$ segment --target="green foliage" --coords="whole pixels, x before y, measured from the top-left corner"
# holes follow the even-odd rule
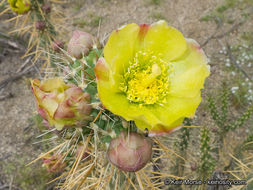
[[[150,3],[155,5],[159,5],[161,2],[161,0],[150,0]]]
[[[181,136],[180,140],[181,140],[179,143],[179,147],[181,151],[186,151],[187,148],[189,144],[190,134],[190,129],[188,128],[183,128],[179,131],[181,131],[180,138]]]
[[[112,136],[106,135],[108,136],[104,136],[101,140],[102,143],[108,143],[109,144],[112,138],[110,137]]]
[[[219,112],[218,114],[218,110],[215,103],[213,98],[210,96],[208,98],[208,107],[210,111],[210,113],[212,117],[212,118],[219,127],[222,127],[224,123],[222,121]]]
[[[151,17],[157,20],[165,20],[165,18],[162,14],[161,12],[153,12],[151,15]]]
[[[8,5],[7,1],[4,1],[0,3],[0,12],[2,12],[5,8],[6,10],[7,5]]]
[[[179,142],[176,142],[176,144],[179,148],[181,152],[183,152],[187,150],[189,144],[190,136],[190,129],[188,128],[182,128],[181,130],[180,128]],[[192,124],[192,120],[189,118],[185,118],[184,122],[183,122],[185,126],[191,126]]]
[[[240,16],[245,19],[246,18],[248,17],[250,13],[249,12],[248,10],[246,11],[247,8],[253,4],[251,0],[225,0],[224,2],[215,9],[211,11],[208,15],[203,16],[200,20],[201,21],[213,21],[219,24],[222,22],[230,24],[234,23],[234,19],[236,19],[233,14],[235,8],[241,12]],[[237,17],[238,19],[238,14]]]
[[[53,176],[53,175],[47,172],[46,169],[41,167],[40,163],[35,164],[37,165],[30,166],[26,166],[26,165],[28,161],[24,159],[24,156],[16,155],[17,158],[20,158],[15,161],[11,161],[7,163],[0,163],[3,167],[3,172],[8,175],[12,175],[13,177],[13,183],[17,186],[25,190],[29,190],[31,189],[38,190],[42,190],[46,189],[47,185],[46,183],[51,180],[52,180]]]
[[[229,7],[225,5],[222,5],[216,9],[218,11],[216,12],[222,13],[228,9]]]
[[[181,128],[179,131],[178,139],[175,143],[175,148],[180,150],[179,151],[180,156],[186,159],[187,153],[187,149],[189,145],[190,137],[190,129],[188,128]],[[171,170],[175,176],[183,176],[184,170],[185,160],[179,157],[177,157],[175,166],[172,167]],[[184,122],[183,122],[185,126],[191,126],[192,124],[192,120],[189,118],[185,118]]]
[[[200,148],[201,157],[200,158],[200,164],[198,170],[199,170],[199,174],[201,178],[202,179],[206,179],[212,172],[215,166],[215,161],[211,154],[211,148],[209,144],[210,142],[209,131],[208,129],[204,127],[201,131]]]
[[[252,172],[248,174],[247,179],[247,183],[246,187],[243,187],[242,190],[252,190],[253,188],[253,172]]]
[[[253,107],[251,106],[249,106],[247,110],[238,118],[233,121],[232,122],[229,118],[228,120],[228,108],[229,98],[228,89],[225,87],[224,86],[221,98],[221,104],[217,103],[217,105],[221,105],[219,111],[214,100],[211,96],[209,96],[208,101],[209,104],[208,107],[210,111],[212,118],[215,122],[219,128],[220,132],[221,135],[225,135],[228,131],[237,129],[238,128],[242,127],[245,122],[250,119],[250,118],[253,113]]]
[[[210,15],[207,15],[202,17],[201,16],[200,21],[205,21],[206,22],[212,20],[214,17]]]
[[[252,133],[248,135],[248,136],[244,141],[241,146],[240,146],[242,150],[253,150],[253,134]]]
[[[86,26],[90,24],[84,19],[82,18],[76,18],[74,19],[73,20],[73,26],[77,26],[81,28],[85,27]]]
[[[244,32],[241,36],[243,40],[247,41],[252,43],[253,41],[253,32]]]
[[[229,91],[228,89],[224,84],[223,87],[224,85],[223,90],[221,97],[221,118],[219,118],[223,121],[226,121],[227,119],[228,111],[229,95]]]
[[[253,113],[253,106],[249,106],[249,107],[243,114],[243,115],[231,123],[225,126],[225,130],[227,131],[232,130],[234,130],[243,126],[246,121],[249,120],[249,119]]]
[[[90,26],[94,27],[98,27],[99,25],[100,20],[102,20],[102,17],[100,16],[94,16],[91,20],[89,24]]]

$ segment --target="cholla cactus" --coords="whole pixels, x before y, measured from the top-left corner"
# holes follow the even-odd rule
[[[89,52],[93,45],[94,41],[93,37],[88,33],[76,30],[77,31],[74,31],[71,39],[68,44],[68,53],[72,56],[78,59],[82,58],[84,55],[87,56]]]
[[[48,79],[42,82],[36,79],[31,81],[33,92],[36,98],[38,107],[38,112],[44,119],[48,121],[50,126],[55,126],[57,130],[61,130],[64,127],[81,126],[86,124],[92,119],[89,115],[91,112],[92,107],[89,105],[90,99],[90,95],[87,93],[83,93],[82,89],[72,84],[65,84],[62,78],[54,78],[52,79]]]
[[[125,171],[135,172],[141,169],[151,160],[152,148],[152,142],[149,138],[145,137],[140,134],[134,132],[130,132],[129,134],[125,132],[121,132],[118,137],[111,140],[109,148],[107,153],[109,161],[112,163],[122,170]]]
[[[153,158],[154,162],[150,162],[152,153],[152,139],[141,134],[143,129],[149,137],[156,135],[164,135],[172,131],[181,124],[186,116],[192,117],[201,100],[200,91],[203,86],[205,79],[209,74],[209,67],[204,53],[195,41],[184,38],[180,32],[169,26],[164,20],[150,25],[145,25],[130,24],[115,31],[111,34],[104,50],[97,49],[98,46],[93,46],[94,38],[89,34],[79,31],[75,31],[68,45],[68,54],[74,58],[67,65],[61,61],[55,65],[60,65],[59,71],[70,72],[67,76],[68,84],[64,83],[62,78],[48,79],[42,82],[36,80],[32,81],[33,91],[37,101],[39,114],[50,124],[46,133],[52,132],[50,127],[54,126],[59,130],[63,129],[62,134],[59,145],[46,154],[59,153],[63,155],[67,165],[66,173],[61,174],[64,181],[61,185],[62,189],[108,188],[122,189],[127,179],[129,187],[145,189],[154,189],[162,187],[161,180],[153,180],[167,176],[161,169],[155,171],[154,167],[168,152],[168,148],[155,138],[156,146],[154,150],[160,154]],[[51,45],[54,53],[59,50],[61,44],[54,41]],[[70,130],[66,127],[75,127]],[[113,139],[114,134],[119,136]],[[153,167],[153,171],[148,170]],[[155,176],[150,179],[150,175]],[[126,172],[135,172],[130,174]]]

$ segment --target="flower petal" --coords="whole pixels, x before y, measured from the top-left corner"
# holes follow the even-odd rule
[[[185,117],[190,117],[194,116],[195,111],[200,103],[201,101],[200,93],[194,98],[182,98],[172,97],[168,98],[168,101],[166,105],[160,106],[162,105],[151,106],[141,110],[141,111],[143,115],[139,115],[139,117],[136,116],[138,116],[135,111],[135,117],[133,117],[133,119],[139,129],[144,130],[145,128],[149,129],[149,132],[155,134],[163,133],[167,133],[171,132],[171,130],[177,127],[181,124]],[[132,110],[130,111],[128,112],[132,112]]]
[[[129,62],[133,57],[136,50],[136,43],[137,41],[140,28],[137,24],[133,23],[127,25],[122,28],[119,29],[112,32],[106,45],[104,49],[104,55],[105,59],[111,68],[114,75],[116,73],[118,74],[122,73],[125,69],[127,69]]]
[[[64,83],[63,78],[57,77],[59,78],[56,78],[48,79],[41,83],[40,89],[43,91],[50,92],[56,89],[60,91],[64,91],[66,89],[70,87],[68,86]]]
[[[176,59],[180,57],[186,51],[187,47],[186,42],[183,36],[179,31],[172,27],[167,25],[166,21],[161,20],[151,25],[144,38],[144,49],[150,50],[151,51],[156,55],[161,55],[161,58],[165,61],[171,61]]]
[[[200,89],[204,87],[204,82],[206,77],[208,77],[210,73],[210,68],[208,64],[207,66],[207,59],[204,53],[200,48],[200,47],[197,42],[191,39],[187,39],[188,48],[187,53],[183,58],[173,63],[173,70],[174,70],[171,76],[169,76],[170,78],[170,90],[169,94],[172,96],[181,97],[189,97],[193,98],[194,97],[199,93]]]
[[[47,110],[51,118],[52,116],[53,118],[55,111],[56,113],[56,111],[58,107],[58,102],[53,99],[49,98],[50,97],[45,97],[41,102],[41,107],[45,108],[45,110]]]

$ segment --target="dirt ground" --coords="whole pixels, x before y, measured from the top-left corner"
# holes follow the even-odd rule
[[[99,33],[101,39],[106,38],[111,31],[127,23],[135,22],[139,24],[148,23],[148,24],[161,19],[165,19],[171,25],[177,28],[183,33],[185,37],[193,38],[201,44],[205,42],[216,30],[216,24],[213,22],[201,22],[200,19],[224,1],[217,0],[162,0],[156,5],[158,1],[144,0],[129,0],[125,1],[119,0],[87,0],[79,1],[75,0],[66,7],[67,14],[73,14],[80,19],[87,19],[88,23],[81,27],[77,24],[69,23],[69,27],[86,31],[91,33],[96,37],[98,34],[98,27],[95,19],[102,18]],[[36,112],[35,104],[27,78],[39,76],[36,70],[27,75],[11,82],[0,91],[2,97],[11,93],[11,97],[7,96],[6,98],[0,100],[0,190],[1,188],[1,182],[7,184],[11,183],[19,185],[19,188],[26,189],[30,189],[24,184],[20,184],[20,177],[15,171],[23,170],[25,164],[34,159],[40,154],[43,148],[40,144],[35,146],[31,143],[35,141],[35,136],[39,134],[37,129],[31,127],[31,118]],[[0,42],[0,82],[16,73],[25,60],[20,59],[26,49],[21,45],[19,50],[14,52]],[[206,83],[209,91],[214,90],[219,84],[220,79],[225,75],[220,65],[216,63],[212,63],[212,56],[220,50],[224,45],[223,38],[218,40],[210,40],[204,49],[211,62],[212,67],[211,70],[212,73]],[[1,33],[6,33],[6,30],[10,30],[11,26],[2,22],[7,17],[2,17],[0,28]],[[40,180],[35,182],[28,181],[27,183],[34,184],[31,189],[45,189],[46,187],[38,185],[44,181]],[[223,27],[225,31],[232,26],[228,25]],[[230,38],[236,38],[236,34],[233,33]],[[38,174],[34,173],[30,178]],[[242,27],[248,27],[248,24]],[[40,165],[39,162],[35,167]],[[70,35],[65,38],[70,38]],[[223,31],[217,31],[218,33]]]

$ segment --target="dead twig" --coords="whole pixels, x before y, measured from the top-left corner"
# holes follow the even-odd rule
[[[9,185],[2,185],[4,186],[0,186],[0,190],[1,190],[5,189],[9,187]]]
[[[32,58],[34,57],[32,56],[31,56],[26,59],[26,60],[20,67],[17,71],[16,73],[18,73],[22,71],[28,63],[30,63]]]
[[[12,190],[13,179],[13,175],[11,178],[11,180],[9,186],[9,190]]]
[[[0,190],[6,190],[8,187],[10,190],[10,185],[2,185],[1,187],[0,185]],[[11,187],[15,190],[22,190],[22,189],[17,187],[13,185]]]
[[[34,69],[34,65],[32,65],[30,66],[22,72],[13,76],[10,77],[0,82],[0,90],[5,87],[8,83],[12,82],[26,75],[32,71]]]
[[[161,159],[159,158],[161,154],[161,151],[157,149],[153,150],[154,154],[153,155],[153,159],[156,161],[152,161],[153,165],[153,171],[156,172],[160,173],[160,169],[162,162],[161,164]],[[161,179],[161,175],[156,173],[155,172],[153,181],[157,183],[161,183],[162,182]],[[155,142],[154,145],[158,147],[159,146],[158,143]]]
[[[210,40],[223,38],[224,37],[226,36],[235,30],[239,28],[237,27],[239,27],[245,22],[243,21],[240,22],[235,24],[227,31],[221,34],[216,35],[217,31],[221,26],[221,24],[218,24],[218,25],[215,31],[210,37],[205,40],[207,41],[204,41],[201,45],[202,48],[209,43]]]
[[[252,82],[253,82],[251,77],[238,65],[235,58],[232,53],[231,48],[228,42],[226,43],[227,49],[227,53],[231,62],[242,74]]]
[[[7,39],[1,38],[0,39],[0,44],[2,44],[13,49],[20,50],[22,49],[20,44],[18,44],[18,43]]]
[[[0,96],[0,101],[2,101],[8,98],[11,98],[15,96],[11,93],[8,93],[8,94]]]

